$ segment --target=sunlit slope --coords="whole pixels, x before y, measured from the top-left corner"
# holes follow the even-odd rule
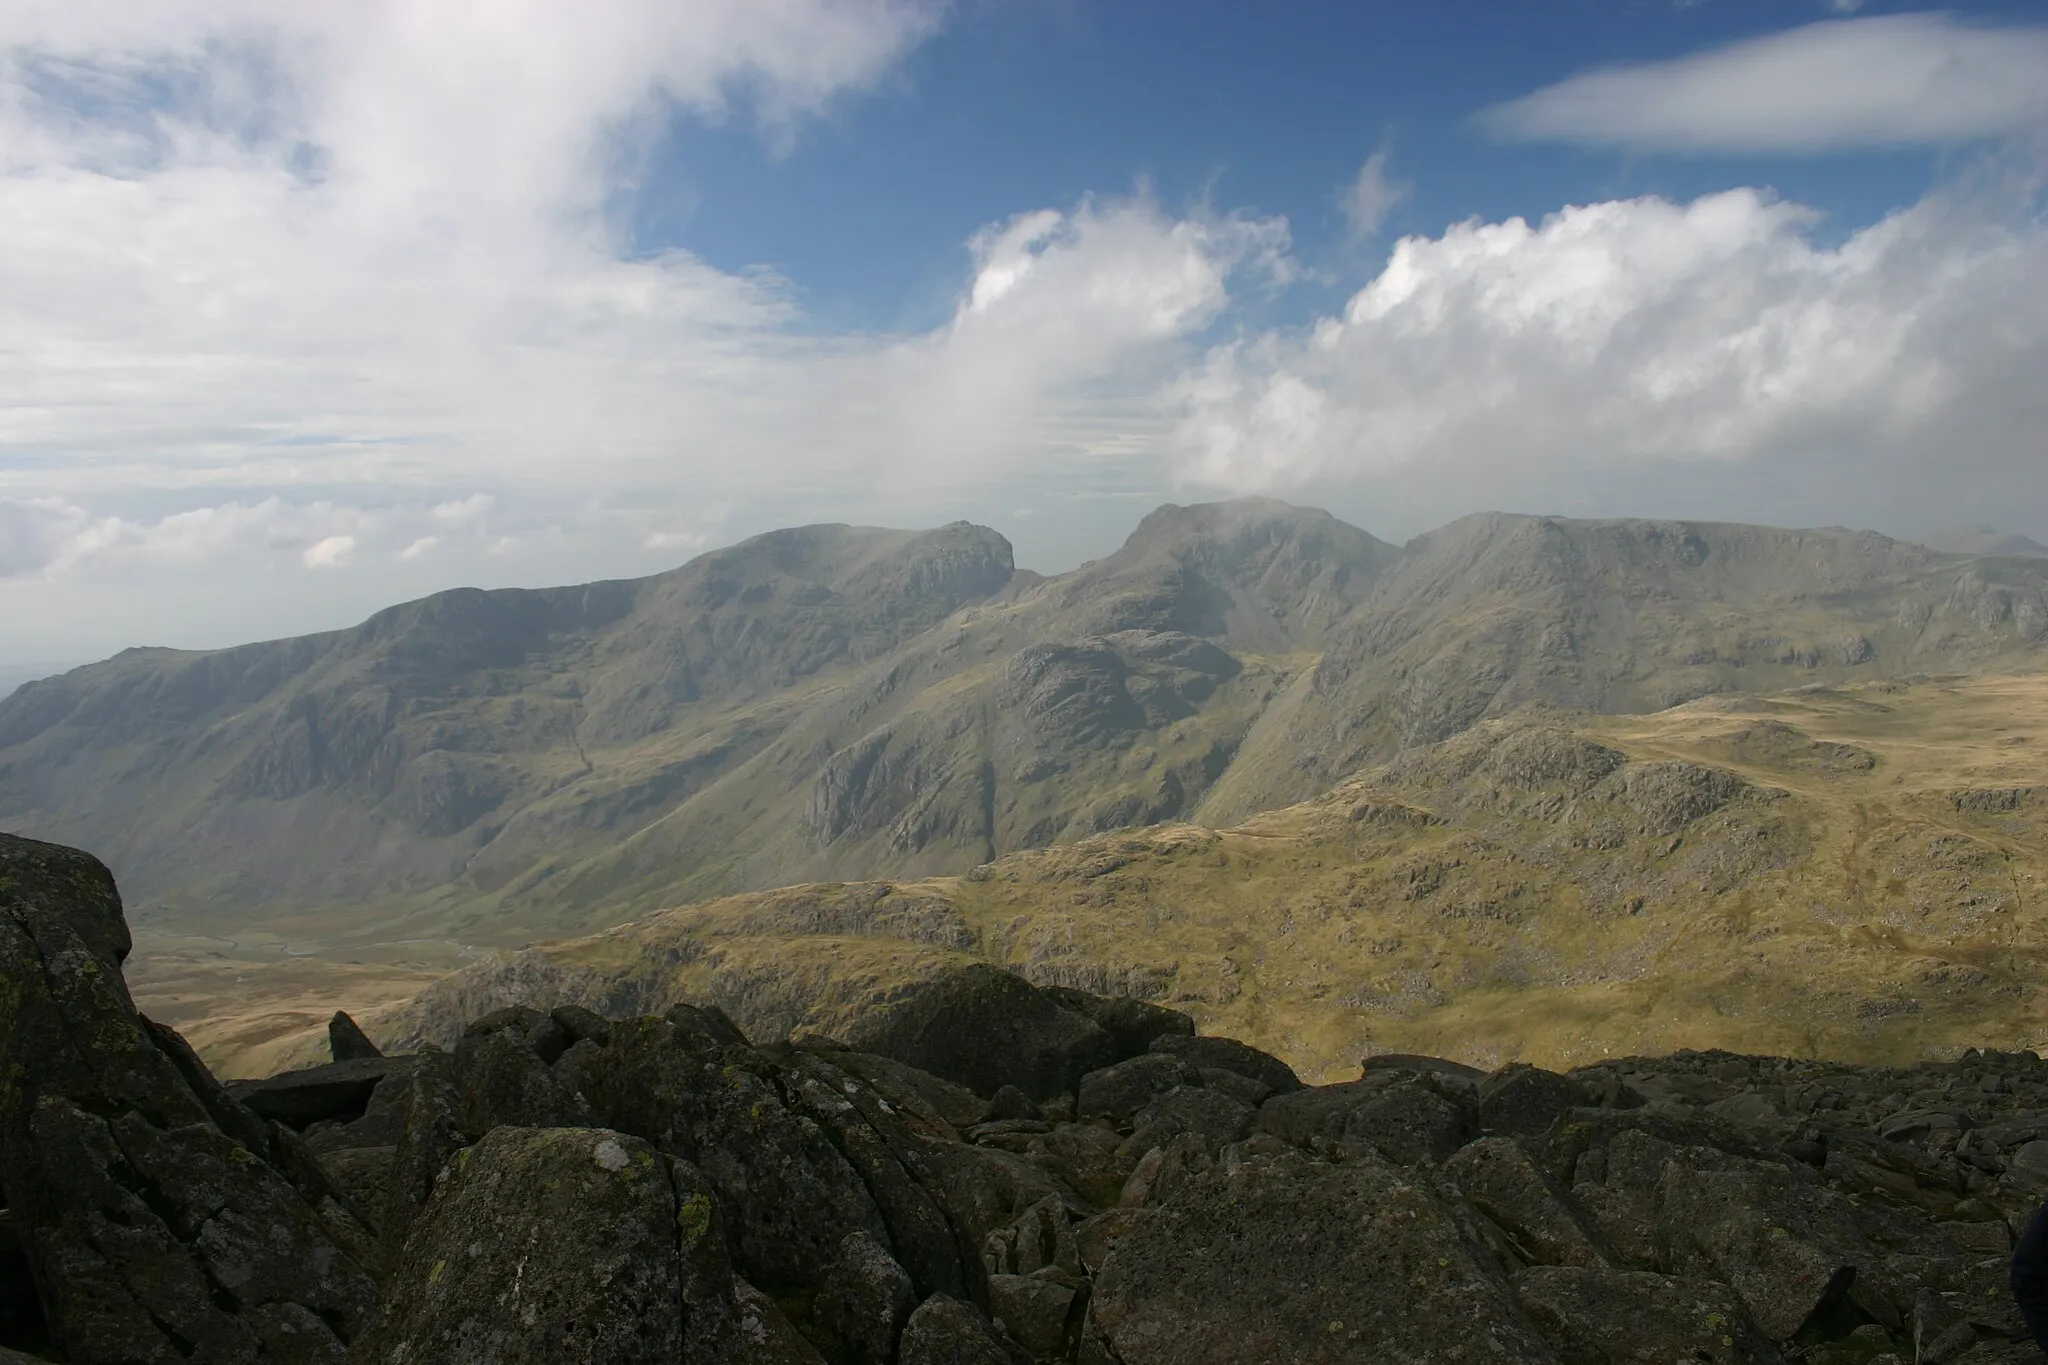
[[[1517,1057],[1553,1064],[1685,1046],[1891,1060],[1964,1045],[2034,1046],[2048,1034],[2041,989],[2048,943],[2048,678],[1940,679],[1701,701],[1648,716],[1608,717],[1530,709],[1359,774],[1322,797],[1221,831],[1176,824],[1007,856],[964,877],[800,886],[669,910],[599,935],[528,951],[456,974],[410,1005],[373,1012],[384,1034],[437,1036],[497,1002],[567,996],[609,1011],[650,1010],[680,998],[716,1000],[757,1033],[825,1029],[944,964],[979,957],[1014,966],[1034,980],[1139,994],[1194,1011],[1207,1029],[1257,1041],[1309,1072],[1338,1076],[1369,1051],[1423,1051],[1489,1065]]]

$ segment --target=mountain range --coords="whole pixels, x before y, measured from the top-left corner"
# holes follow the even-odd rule
[[[1865,532],[1488,514],[1462,519],[1398,548],[1319,511],[1253,500],[1155,510],[1115,554],[1052,578],[1017,569],[1002,535],[964,522],[918,532],[822,525],[763,534],[655,577],[544,590],[450,591],[382,611],[353,629],[205,652],[141,649],[24,686],[0,704],[0,828],[97,850],[122,875],[140,924],[216,933],[301,917],[334,944],[431,935],[498,946],[604,926],[662,906],[797,882],[960,873],[1011,852],[1172,819],[1222,826],[1317,795],[1364,766],[1535,702],[1609,713],[1651,712],[1704,696],[1882,676],[2038,668],[2048,645],[2048,561],[1947,553]]]

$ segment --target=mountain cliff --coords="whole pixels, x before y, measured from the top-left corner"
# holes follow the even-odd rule
[[[663,905],[797,881],[955,873],[1008,852],[1167,819],[1227,823],[1317,794],[1359,767],[1535,701],[1614,712],[1649,711],[1701,695],[1885,675],[2038,667],[2048,644],[2048,562],[1948,555],[1868,533],[1491,515],[1466,519],[1397,549],[1321,512],[1254,500],[1154,511],[1116,554],[1050,580],[1017,570],[1001,535],[962,523],[920,533],[828,526],[769,533],[650,579],[541,591],[454,591],[389,609],[351,630],[211,652],[140,650],[28,685],[0,704],[0,825],[101,850],[124,877],[144,922],[207,932],[344,910],[353,942],[427,933],[498,944],[595,926]]]

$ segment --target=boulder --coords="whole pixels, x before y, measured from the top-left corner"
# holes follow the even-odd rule
[[[1671,1365],[1675,1362],[1699,1362],[1703,1365],[1783,1365],[1783,1357],[1751,1317],[1741,1299],[1724,1284],[1709,1280],[1679,1278],[1646,1272],[1581,1266],[1536,1266],[1519,1273],[1514,1284],[1523,1309],[1567,1361],[1597,1361],[1609,1365]]]
[[[827,1365],[825,1359],[784,1314],[775,1301],[742,1279],[735,1282],[743,1348],[740,1354],[729,1358],[733,1365],[802,1365]],[[685,1360],[694,1365],[693,1357]]]
[[[1083,1075],[1116,1061],[1116,1048],[1109,1034],[1087,1017],[1062,1008],[1019,977],[987,964],[975,964],[947,971],[859,1021],[845,1040],[856,1050],[877,1053],[964,1086],[981,1096],[992,1096],[1007,1084],[1040,1101],[1073,1091]]]
[[[550,1127],[586,1126],[593,1120],[587,1103],[562,1087],[549,1068],[568,1049],[567,1036],[552,1020],[543,1017],[529,1028],[510,1026],[488,1029],[473,1024],[458,1042],[453,1058],[460,1101],[459,1117],[464,1131],[474,1140],[497,1126]]]
[[[1482,1132],[1534,1137],[1544,1134],[1560,1117],[1575,1108],[1593,1106],[1596,1098],[1590,1089],[1578,1080],[1518,1062],[1502,1068],[1479,1085],[1476,1121]]]
[[[409,1238],[379,1318],[352,1354],[360,1365],[428,1361],[441,1365],[636,1365],[671,1365],[682,1356],[684,1322],[674,1189],[665,1159],[645,1142],[610,1130],[499,1127],[463,1153]]]
[[[1197,1079],[1199,1073],[1178,1058],[1166,1053],[1152,1053],[1131,1058],[1082,1076],[1077,1092],[1076,1114],[1081,1118],[1105,1117],[1119,1125],[1125,1125],[1157,1095]]]
[[[404,1092],[399,1102],[404,1115],[385,1180],[385,1202],[378,1222],[385,1260],[394,1261],[415,1221],[430,1199],[440,1172],[467,1140],[458,1121],[460,1099],[456,1090],[452,1061],[438,1049],[426,1048],[414,1056],[414,1065],[404,1078]]]
[[[611,1022],[589,1009],[571,1004],[555,1006],[549,1013],[550,1020],[566,1034],[571,1044],[587,1041],[603,1046],[609,1042]]]
[[[1443,1167],[1466,1200],[1507,1234],[1517,1254],[1531,1264],[1603,1268],[1615,1264],[1618,1257],[1589,1215],[1532,1162],[1517,1142],[1510,1138],[1481,1138],[1455,1153]]]
[[[380,1057],[343,1060],[291,1071],[260,1080],[231,1081],[226,1084],[227,1092],[259,1117],[301,1130],[316,1122],[350,1122],[364,1115],[373,1092],[385,1079],[405,1070],[410,1061]]]
[[[328,1030],[330,1051],[333,1062],[341,1062],[374,1059],[383,1056],[381,1051],[346,1011],[337,1011],[329,1021]]]
[[[973,1305],[942,1295],[933,1295],[914,1311],[907,1323],[900,1340],[900,1365],[1028,1365],[1028,1356],[1002,1339]]]
[[[879,1178],[887,1167],[870,1160],[878,1150],[838,1086],[852,1082],[840,1072],[826,1077],[804,1049],[782,1048],[780,1063],[730,1038],[738,1035],[695,1011],[672,1010],[667,1018],[615,1021],[607,1044],[587,1055],[579,1086],[595,1121],[645,1139],[667,1153],[696,1163],[719,1195],[736,1270],[747,1280],[771,1293],[818,1287],[848,1233],[863,1231],[890,1246],[885,1219],[863,1180],[835,1141],[833,1130]],[[912,1264],[913,1275],[932,1269]]]
[[[1283,1094],[1303,1088],[1303,1084],[1287,1064],[1270,1054],[1232,1039],[1216,1037],[1163,1034],[1152,1041],[1149,1051],[1171,1055],[1196,1068],[1215,1068],[1232,1072],[1262,1082],[1274,1092]]]
[[[1022,1090],[1013,1084],[1004,1084],[997,1089],[989,1101],[988,1121],[1017,1120],[1044,1120],[1046,1115],[1043,1109]]]
[[[1703,1170],[1674,1163],[1667,1165],[1659,1193],[1659,1241],[1670,1249],[1670,1270],[1713,1278],[1732,1286],[1770,1339],[1784,1341],[1844,1302],[1890,1328],[1900,1325],[1901,1309],[1890,1292],[1884,1254],[1865,1235],[1853,1197],[1827,1187],[1806,1167],[1777,1167],[1732,1158],[1728,1169]]]
[[[816,1057],[797,1052],[784,1066],[784,1088],[794,1108],[818,1124],[862,1181],[887,1230],[890,1246],[918,1295],[936,1292],[964,1294],[967,1284],[952,1227],[938,1204],[905,1163],[915,1161],[921,1144],[882,1097],[863,1082]]]
[[[191,1358],[305,1362],[337,1360],[369,1317],[377,1291],[366,1267],[344,1248],[275,1160],[266,1132],[216,1087],[177,1037],[138,1016],[119,972],[129,941],[112,877],[98,861],[78,851],[0,834],[0,1179],[10,1224],[41,1294],[37,1307],[54,1342],[74,1361]]]
[[[1409,1174],[1374,1157],[1328,1165],[1290,1156],[1197,1175],[1116,1243],[1095,1279],[1091,1314],[1124,1365],[1205,1365],[1270,1360],[1320,1365],[1324,1362],[1408,1362],[1412,1365],[1555,1362],[1556,1356],[1524,1319],[1510,1289],[1484,1251],[1470,1241],[1452,1210]]]
[[[1195,1135],[1212,1151],[1228,1143],[1239,1141],[1250,1134],[1257,1111],[1252,1106],[1217,1089],[1201,1086],[1178,1086],[1157,1096],[1135,1116],[1134,1125],[1139,1131],[1184,1132]]]
[[[1486,1079],[1487,1073],[1476,1068],[1450,1060],[1409,1054],[1387,1053],[1368,1056],[1361,1063],[1362,1077],[1367,1077],[1378,1071],[1405,1071],[1436,1076],[1440,1079],[1475,1088]]]
[[[699,1169],[684,1160],[669,1158],[669,1171],[674,1188],[682,1313],[683,1361],[730,1365],[753,1360],[749,1310],[745,1295],[750,1289],[735,1276],[727,1253],[728,1237],[712,1186]]]
[[[1073,1314],[1079,1300],[1074,1282],[1057,1272],[1045,1271],[1029,1275],[996,1274],[988,1278],[989,1309],[995,1324],[1023,1349],[1039,1357],[1058,1356],[1065,1359],[1072,1329],[1079,1329]]]
[[[1046,986],[1039,990],[1056,1005],[1090,1019],[1111,1036],[1119,1059],[1145,1054],[1155,1039],[1168,1035],[1194,1036],[1196,1029],[1195,1020],[1185,1013],[1127,997],[1104,997],[1073,988]]]
[[[395,1146],[347,1147],[320,1154],[318,1159],[328,1178],[353,1207],[361,1210],[373,1230],[381,1229],[384,1215],[389,1203],[391,1174],[396,1150]]]
[[[817,1317],[848,1349],[856,1365],[886,1365],[895,1358],[897,1338],[919,1302],[910,1277],[881,1244],[867,1233],[855,1232],[843,1240],[838,1258],[828,1270],[814,1306]]]
[[[836,1049],[819,1053],[842,1070],[866,1082],[895,1107],[906,1112],[910,1119],[923,1120],[929,1133],[932,1121],[957,1129],[969,1128],[990,1118],[990,1101],[968,1089],[887,1057],[845,1049]]]
[[[1103,1208],[1115,1204],[1129,1174],[1131,1162],[1125,1159],[1117,1133],[1091,1123],[1057,1123],[1044,1139],[1042,1151],[1033,1158],[1063,1181],[1090,1204]]]
[[[772,1066],[756,1056],[749,1065],[704,1066],[695,1095],[694,1159],[720,1195],[737,1270],[751,1283],[775,1292],[785,1287],[818,1288],[849,1233],[864,1232],[885,1246],[891,1244],[886,1222],[862,1179],[816,1119],[786,1106]]]
[[[1375,1152],[1399,1164],[1444,1159],[1470,1139],[1470,1124],[1462,1107],[1444,1095],[1426,1078],[1396,1074],[1388,1078],[1303,1088],[1273,1097],[1260,1107],[1256,1128],[1303,1147],[1351,1152]]]

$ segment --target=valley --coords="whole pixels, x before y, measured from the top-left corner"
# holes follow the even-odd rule
[[[505,1004],[564,998],[605,1013],[657,1012],[680,1000],[717,1002],[754,1034],[827,1033],[963,960],[995,961],[1034,981],[1156,1000],[1286,1057],[1304,1076],[1343,1077],[1369,1052],[1426,1052],[1489,1068],[1515,1059],[1556,1067],[1693,1046],[1894,1063],[1975,1046],[2034,1047],[2048,1035],[2041,982],[2048,959],[2048,676],[1940,677],[1705,699],[1649,715],[1601,716],[1533,706],[1364,771],[1319,797],[1224,829],[1172,823],[1012,854],[958,876],[800,885],[675,907],[591,936],[494,952],[408,999],[420,976],[320,958],[214,966],[139,944],[131,976],[144,1007],[178,1025],[228,1074],[258,1074],[318,1055],[331,1009],[349,1007],[382,1041],[449,1043],[462,1022]],[[258,972],[288,986],[263,999],[241,997]]]

